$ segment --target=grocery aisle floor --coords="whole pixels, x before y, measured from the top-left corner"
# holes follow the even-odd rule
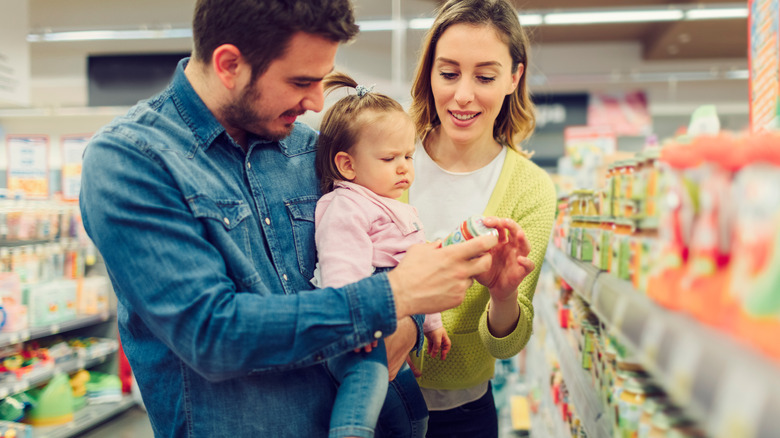
[[[78,438],[155,438],[146,412],[141,408],[136,406],[94,428],[82,435]],[[506,413],[500,417],[500,438],[519,438],[528,435],[516,433],[512,431],[509,417]]]
[[[142,408],[136,406],[113,418],[95,428],[80,436],[81,438],[153,438],[154,436],[147,414]]]

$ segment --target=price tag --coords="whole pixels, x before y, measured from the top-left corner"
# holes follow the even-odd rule
[[[656,364],[658,359],[658,353],[660,348],[665,326],[659,318],[651,316],[648,320],[641,335],[640,346],[640,351],[645,357],[648,363]]]
[[[713,433],[714,438],[730,438],[734,437],[755,438],[757,434],[757,426],[760,421],[760,415],[764,410],[769,395],[767,386],[759,377],[761,373],[754,373],[749,370],[732,367],[720,383],[715,400],[714,414],[711,418],[715,420]]]
[[[59,324],[52,324],[50,327],[50,332],[55,335],[60,333],[61,328]]]
[[[690,403],[692,396],[692,391],[694,379],[697,372],[698,365],[701,354],[701,348],[694,336],[682,332],[679,337],[672,347],[672,356],[670,362],[669,388],[668,389],[673,398],[679,403],[684,404]]]

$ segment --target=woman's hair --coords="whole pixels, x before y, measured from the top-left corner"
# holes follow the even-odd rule
[[[517,150],[518,144],[530,137],[536,125],[535,110],[526,85],[529,40],[520,24],[517,12],[507,0],[449,0],[441,7],[433,24],[425,37],[412,88],[413,101],[410,110],[418,135],[424,139],[430,131],[441,124],[437,114],[431,86],[431,77],[436,47],[441,36],[450,26],[461,23],[478,26],[489,26],[495,29],[500,38],[508,45],[512,63],[511,70],[514,74],[521,63],[526,69],[515,91],[505,97],[503,104],[494,124],[493,135],[496,140]],[[531,155],[521,150],[527,156]]]
[[[280,57],[284,54],[293,35],[300,32],[321,36],[336,42],[347,42],[358,33],[358,27],[354,21],[353,9],[349,0],[290,1],[287,0],[197,0],[193,17],[193,57],[207,66],[211,61],[213,51],[222,44],[231,44],[236,46],[252,68],[252,81],[264,73],[272,61]]]
[[[376,122],[388,113],[397,111],[404,113],[403,107],[395,100],[385,95],[373,92],[357,84],[355,80],[343,73],[334,72],[323,78],[324,91],[328,93],[338,88],[347,87],[356,89],[356,94],[350,94],[340,99],[325,112],[321,121],[316,156],[316,169],[320,178],[322,194],[328,193],[333,190],[333,186],[336,181],[342,181],[346,179],[339,171],[335,164],[335,158],[338,152],[349,152],[352,147],[358,140],[361,130],[365,127]]]

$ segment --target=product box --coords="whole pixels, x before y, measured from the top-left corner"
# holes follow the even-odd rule
[[[77,309],[79,314],[85,315],[100,314],[109,312],[109,293],[111,289],[109,279],[104,276],[96,276],[83,278],[83,282],[78,294],[78,304]]]
[[[36,327],[65,322],[76,318],[77,286],[76,281],[64,279],[50,282],[25,285],[22,291],[22,302],[28,307],[29,327]]]

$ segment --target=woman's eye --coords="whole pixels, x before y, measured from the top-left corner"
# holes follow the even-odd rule
[[[454,79],[457,77],[457,73],[451,73],[443,72],[439,75],[445,79],[450,80]]]
[[[477,77],[479,81],[485,83],[489,83],[495,81],[495,78],[493,77],[483,76],[479,76]]]
[[[393,160],[393,158],[391,157],[387,158],[382,158],[382,161],[387,162],[392,162]]]

